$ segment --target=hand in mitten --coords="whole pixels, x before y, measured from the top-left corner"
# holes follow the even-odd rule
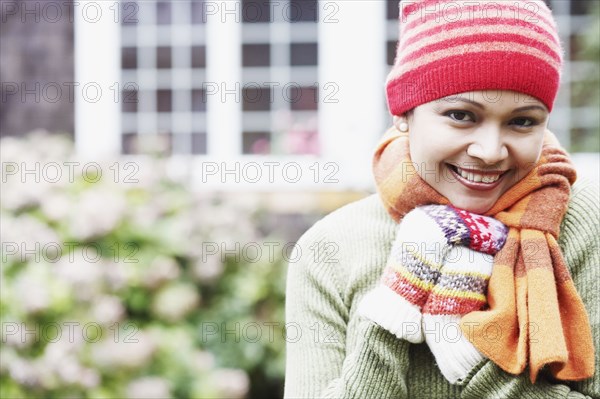
[[[493,256],[505,243],[508,230],[502,223],[493,218],[478,215],[451,207],[443,208],[430,208],[429,215],[442,225],[448,240],[452,245],[444,260],[439,276],[423,308],[423,327],[426,341],[431,350],[442,373],[450,383],[455,383],[467,377],[469,373],[484,357],[468,340],[462,333],[459,324],[462,315],[481,309],[487,304],[486,295],[487,284],[492,272]]]
[[[378,286],[367,294],[360,303],[358,313],[371,320],[400,338],[413,343],[419,343],[424,341],[422,329],[422,309],[426,302],[432,288],[438,279],[443,261],[451,246],[441,225],[425,211],[427,207],[419,207],[406,214],[398,226],[395,239],[384,271]]]

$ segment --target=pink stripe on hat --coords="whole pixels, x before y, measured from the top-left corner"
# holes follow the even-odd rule
[[[530,29],[530,24],[518,20],[502,18],[494,20],[486,19],[477,19],[473,21],[462,21],[455,23],[450,27],[437,24],[426,30],[421,31],[414,35],[403,37],[403,46],[413,45],[416,41],[430,40],[441,35],[448,37],[457,37],[464,36],[466,31],[471,31],[475,33],[502,32],[510,33],[515,32],[522,33],[523,29]],[[529,36],[550,46],[558,46],[557,40],[545,30],[541,29],[537,29],[532,32],[528,32]]]

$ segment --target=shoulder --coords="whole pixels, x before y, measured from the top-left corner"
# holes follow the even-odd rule
[[[574,279],[576,283],[584,284],[591,276],[600,277],[600,194],[600,188],[596,181],[582,180],[575,183],[572,188],[571,197],[567,211],[561,225],[560,234],[558,242]]]
[[[351,251],[356,249],[358,244],[362,247],[366,244],[384,240],[392,235],[396,224],[391,218],[383,206],[377,194],[372,194],[362,199],[345,205],[327,215],[318,221],[301,236],[298,243],[305,244],[324,241],[336,243],[343,251]]]
[[[561,226],[561,236],[567,236],[591,233],[598,233],[600,222],[600,187],[597,182],[586,180],[576,181],[572,188],[571,196],[567,210]]]
[[[577,181],[572,188],[571,199],[569,209],[575,208],[579,210],[582,210],[587,213],[594,214],[597,218],[600,207],[599,203],[600,193],[600,186],[598,182],[587,179],[583,179]]]

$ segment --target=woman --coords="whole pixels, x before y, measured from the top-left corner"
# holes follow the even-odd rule
[[[600,397],[600,375],[597,370],[600,314],[596,284],[600,277],[598,188],[577,180],[567,155],[546,127],[559,85],[562,51],[551,12],[542,1],[452,1],[427,0],[401,2],[400,39],[395,64],[387,79],[387,100],[395,123],[376,147],[373,165],[377,194],[339,209],[314,225],[296,244],[300,260],[289,265],[286,310],[287,325],[296,327],[296,340],[288,339],[285,397],[430,398],[573,398]]]

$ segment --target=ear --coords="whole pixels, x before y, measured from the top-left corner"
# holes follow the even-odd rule
[[[393,123],[397,130],[400,130],[400,123],[405,122],[406,122],[406,119],[403,117],[396,115],[394,115],[393,118]]]
[[[401,132],[404,133],[408,132],[408,118],[405,116],[396,116],[396,114],[393,118],[393,123],[396,129]]]

